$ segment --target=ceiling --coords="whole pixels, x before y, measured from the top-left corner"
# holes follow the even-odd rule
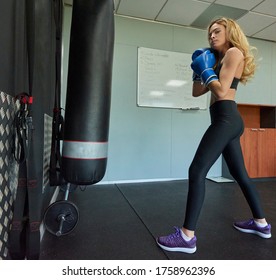
[[[121,16],[125,16],[147,20],[154,22],[158,22],[202,29],[206,29],[209,22],[216,17],[223,16],[235,19],[240,25],[247,36],[250,37],[276,42],[276,0],[114,0],[115,15]],[[68,4],[72,4],[73,0],[63,0]]]

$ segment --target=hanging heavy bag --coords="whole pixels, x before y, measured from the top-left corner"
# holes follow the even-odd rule
[[[113,0],[95,0],[91,1],[83,0],[74,0],[72,16],[68,73],[67,91],[65,112],[64,131],[64,137],[62,153],[62,173],[65,180],[70,183],[80,185],[87,185],[99,182],[105,174],[107,161],[108,137],[110,109],[111,89],[112,68],[114,41],[114,29]]]

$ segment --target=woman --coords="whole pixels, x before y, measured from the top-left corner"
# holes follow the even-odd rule
[[[176,228],[176,232],[167,236],[157,238],[157,244],[162,248],[169,251],[177,251],[187,253],[194,253],[196,250],[196,239],[195,234],[196,224],[201,210],[205,195],[205,179],[209,170],[222,153],[228,166],[230,172],[240,186],[252,212],[253,218],[244,222],[237,222],[232,225],[241,232],[256,234],[264,238],[271,238],[271,225],[267,224],[256,188],[248,176],[244,163],[240,142],[240,137],[244,130],[243,122],[237,108],[235,101],[235,96],[238,84],[240,82],[245,84],[255,74],[255,68],[254,57],[251,52],[251,48],[244,34],[236,22],[230,19],[224,18],[220,18],[211,22],[208,28],[208,38],[211,49],[200,49],[195,51],[192,57],[193,62],[191,66],[194,71],[193,80],[193,96],[196,97],[211,91],[211,102],[210,106],[211,124],[205,133],[200,143],[193,160],[189,169],[189,188],[185,219],[182,229]]]

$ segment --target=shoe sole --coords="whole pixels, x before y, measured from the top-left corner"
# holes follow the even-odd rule
[[[157,241],[158,246],[159,246],[163,249],[167,251],[178,252],[186,253],[190,254],[195,253],[197,249],[196,247],[192,248],[188,248],[176,247],[173,248],[165,246],[161,244]]]
[[[244,229],[234,225],[233,224],[234,228],[235,228],[240,231],[245,233],[249,233],[257,235],[263,238],[267,239],[271,238],[271,234],[267,234],[259,232],[259,231],[247,229]]]

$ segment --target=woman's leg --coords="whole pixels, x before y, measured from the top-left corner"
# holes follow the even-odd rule
[[[240,138],[238,137],[231,141],[226,147],[223,152],[223,155],[229,169],[230,173],[234,178],[240,186],[243,193],[248,203],[253,215],[255,219],[264,219],[264,213],[261,204],[259,195],[255,186],[252,181],[249,177],[246,169],[240,143]]]
[[[235,132],[229,124],[228,122],[219,121],[210,125],[203,137],[196,152],[195,156],[193,160],[189,169],[189,187],[185,219],[183,226],[183,230],[186,235],[193,236],[193,231],[195,230],[197,221],[202,207],[205,196],[205,181],[207,173],[218,158],[222,153],[226,146],[233,137]]]
[[[248,233],[255,234],[263,238],[271,238],[271,225],[267,224],[261,204],[259,195],[255,186],[252,181],[249,177],[245,168],[243,156],[240,144],[240,139],[236,138],[228,144],[223,153],[223,155],[227,163],[229,170],[232,175],[236,180],[240,186],[245,197],[248,203],[252,213],[254,219],[250,219],[246,221],[239,222],[235,222],[233,225],[236,229],[242,232]]]

